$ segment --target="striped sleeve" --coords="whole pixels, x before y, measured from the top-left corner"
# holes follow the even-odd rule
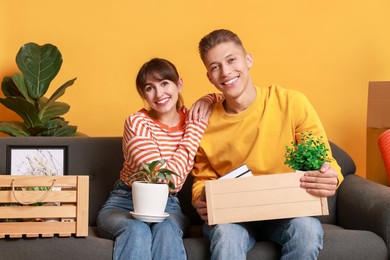
[[[180,177],[173,176],[174,183],[176,188],[175,191],[179,191],[183,185],[189,173],[192,169],[194,164],[194,158],[196,154],[198,148],[203,134],[208,124],[204,121],[202,119],[199,123],[187,121],[184,134],[182,139],[179,144],[174,156],[167,160],[167,168],[177,173],[179,173]]]
[[[158,156],[158,148],[153,140],[152,134],[142,115],[136,113],[126,119],[124,130],[122,147],[124,156],[124,161],[123,168],[121,174],[121,180],[130,184],[128,181],[132,174],[142,169],[142,163],[160,159],[160,156]]]
[[[215,103],[223,99],[224,98],[223,94],[217,93],[212,93],[208,94],[200,98],[199,100],[204,100],[210,103],[211,104]]]

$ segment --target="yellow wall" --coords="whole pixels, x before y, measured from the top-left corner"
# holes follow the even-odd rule
[[[214,90],[205,77],[205,71],[197,53],[197,43],[203,35],[216,28],[228,28],[239,34],[254,58],[253,76],[255,84],[264,86],[274,83],[304,92],[309,98],[321,117],[329,138],[345,149],[356,161],[359,175],[365,176],[366,118],[368,82],[390,80],[390,0],[352,1],[311,1],[217,0],[213,1],[151,0],[82,1],[78,0],[60,1],[44,0],[0,0],[0,79],[17,71],[14,57],[22,44],[32,41],[40,44],[51,43],[57,46],[62,53],[64,62],[59,74],[54,81],[50,93],[67,80],[77,76],[76,82],[60,100],[71,104],[71,110],[64,117],[78,127],[80,131],[91,136],[121,136],[125,117],[139,109],[143,104],[135,91],[134,78],[142,63],[155,56],[167,58],[176,64],[185,82],[184,99],[189,106],[197,97]],[[16,120],[17,116],[0,106],[0,120]]]

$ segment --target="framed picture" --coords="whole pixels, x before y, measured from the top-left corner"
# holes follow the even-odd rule
[[[7,146],[7,158],[6,173],[12,175],[35,176],[61,176],[67,174],[67,161],[68,151],[67,146]]]

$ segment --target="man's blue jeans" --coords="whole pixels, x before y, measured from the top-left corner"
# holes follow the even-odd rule
[[[184,229],[188,223],[187,217],[183,214],[177,197],[169,195],[166,211],[170,216],[162,222],[158,223],[146,223],[135,219],[131,216],[130,211],[134,211],[131,190],[128,186],[121,181],[118,181],[105,204],[98,214],[97,223],[100,236],[106,238],[115,240],[113,260],[132,259],[180,259],[186,259],[186,253],[182,238]]]
[[[211,242],[210,248],[212,260],[242,260],[246,259],[247,253],[253,246],[258,239],[272,241],[282,246],[282,260],[292,259],[293,260],[317,259],[319,252],[322,248],[323,240],[323,231],[322,226],[318,219],[310,217],[301,217],[299,218],[252,222],[233,224],[221,224],[213,226],[204,225],[204,234]]]

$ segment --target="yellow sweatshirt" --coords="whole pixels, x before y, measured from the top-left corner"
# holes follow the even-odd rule
[[[294,171],[284,164],[286,150],[286,146],[291,147],[291,142],[299,142],[301,138],[301,133],[311,131],[316,138],[322,136],[324,142],[329,150],[328,155],[331,159],[331,165],[338,172],[339,185],[343,179],[340,167],[332,156],[325,131],[316,112],[305,96],[300,92],[273,85],[267,88],[261,87],[256,87],[257,94],[254,102],[245,110],[237,114],[228,114],[224,111],[222,100],[214,104],[213,110],[209,120],[209,124],[202,138],[196,157],[194,168],[192,172],[194,176],[193,193],[192,198],[194,202],[200,195],[205,181],[219,178],[245,162],[254,175],[259,175],[290,172]]]

